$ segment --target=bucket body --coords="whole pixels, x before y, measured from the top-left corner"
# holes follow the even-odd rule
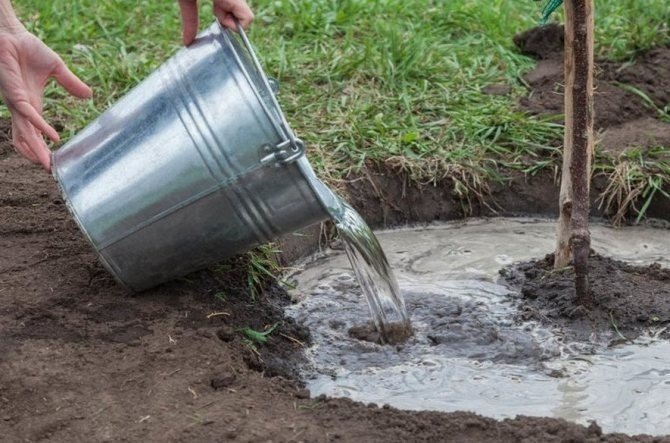
[[[265,242],[328,218],[328,206],[337,204],[335,197],[315,176],[304,154],[302,145],[291,132],[247,39],[214,23],[190,46],[181,50],[53,155],[53,171],[71,213],[109,271],[130,290],[139,291],[184,275]]]

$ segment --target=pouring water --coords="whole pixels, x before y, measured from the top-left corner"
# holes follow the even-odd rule
[[[380,342],[385,343],[397,343],[405,341],[412,333],[410,319],[394,273],[376,236],[357,211],[339,197],[340,210],[331,212],[331,216],[343,240],[346,252],[357,279],[366,298],[369,306],[374,326],[379,334]]]

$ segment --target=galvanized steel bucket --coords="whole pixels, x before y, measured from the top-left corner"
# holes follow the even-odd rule
[[[252,247],[328,218],[330,209],[339,206],[337,198],[318,180],[304,155],[304,146],[289,127],[249,42],[240,26],[237,33],[222,28],[217,21],[190,46],[181,50],[53,155],[53,172],[73,216],[108,270],[129,289],[139,291],[197,270]]]

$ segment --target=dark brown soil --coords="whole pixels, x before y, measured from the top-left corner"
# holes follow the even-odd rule
[[[564,332],[568,340],[587,340],[595,333],[609,332],[614,343],[633,339],[651,328],[661,329],[670,324],[670,270],[662,268],[657,264],[644,267],[633,266],[592,253],[589,261],[590,289],[590,302],[583,307],[578,307],[574,286],[574,272],[572,268],[553,270],[553,253],[543,259],[526,263],[500,271],[507,282],[521,289],[520,319],[539,321],[550,326],[559,326]],[[670,333],[662,332],[661,337],[670,338]]]
[[[535,27],[514,36],[513,40],[518,49],[524,54],[539,60],[553,59],[562,57],[564,46],[564,29],[563,25],[553,23],[542,26]]]
[[[541,260],[522,264],[515,271],[506,270],[506,279],[522,287],[522,318],[532,318],[563,327],[569,337],[584,340],[594,331],[612,331],[616,328],[628,338],[633,338],[651,326],[661,326],[670,320],[670,288],[669,273],[657,267],[635,268],[603,257],[593,256],[590,267],[594,305],[575,310],[574,277],[571,270],[560,272],[552,271],[552,257]],[[595,105],[595,127],[600,130],[600,149],[616,157],[630,148],[670,147],[670,124],[659,120],[658,108],[662,109],[670,104],[670,48],[656,48],[627,63],[619,63],[603,60],[597,62]],[[517,36],[514,41],[522,52],[539,60],[536,68],[525,76],[524,80],[531,88],[530,95],[521,101],[521,105],[532,112],[540,114],[561,114],[563,105],[563,27],[555,24],[532,29]],[[631,91],[631,87],[647,95],[653,106]],[[666,217],[667,208],[660,212],[656,212],[657,216]],[[596,180],[593,187],[597,188],[602,185]]]
[[[0,159],[5,157],[15,150],[13,149],[11,143],[11,139],[10,135],[11,129],[11,124],[9,120],[0,119]]]
[[[556,442],[561,441],[616,442],[631,441],[630,436],[602,435],[597,426],[583,427],[555,419],[520,417],[513,420],[498,421],[469,413],[408,412],[365,405],[342,399],[312,399],[292,378],[301,345],[309,340],[308,333],[282,317],[280,307],[289,301],[282,291],[270,288],[258,301],[251,300],[245,289],[244,274],[246,267],[244,256],[229,261],[226,274],[204,271],[136,296],[125,293],[102,268],[68,214],[50,176],[13,153],[7,142],[5,121],[0,132],[0,338],[0,433],[3,441],[59,441],[76,442],[105,441],[336,441],[423,441]],[[240,329],[247,327],[262,330],[276,323],[280,325],[265,344],[257,344],[258,354],[246,344]],[[637,441],[662,441],[640,436]]]
[[[631,62],[621,63],[603,60],[596,62],[595,123],[596,129],[614,131],[609,136],[605,133],[601,146],[603,150],[619,153],[625,148],[621,145],[636,146],[667,145],[670,129],[670,124],[657,122],[652,139],[648,131],[637,134],[643,139],[639,140],[626,130],[616,131],[619,125],[632,122],[631,126],[638,126],[638,121],[648,124],[648,120],[659,117],[658,110],[648,104],[637,94],[630,89],[631,87],[643,93],[652,101],[656,108],[662,109],[670,103],[670,48],[663,47],[654,49],[641,55]],[[521,100],[522,107],[536,114],[563,114],[563,27],[555,24],[532,29],[517,36],[514,40],[521,52],[538,59],[537,67],[525,76],[524,80],[531,90],[530,95]]]
[[[670,147],[670,124],[665,123],[651,117],[647,117],[624,123],[615,127],[607,128],[601,135],[600,145],[608,151],[612,155],[616,156],[624,152],[629,148]]]
[[[227,274],[204,271],[136,296],[125,293],[105,272],[69,216],[50,176],[17,156],[7,144],[6,121],[0,131],[0,325],[0,434],[3,441],[89,442],[94,441],[334,441],[488,441],[492,442],[631,441],[626,435],[602,435],[598,426],[584,427],[553,419],[520,417],[513,420],[497,421],[470,413],[408,412],[365,405],[342,399],[314,399],[292,379],[301,344],[309,340],[308,333],[282,317],[280,307],[288,301],[284,292],[272,288],[256,301],[249,299],[243,278],[246,267],[244,256],[229,261]],[[261,330],[278,322],[280,326],[265,344],[256,345],[259,355],[245,343],[240,328],[250,327]],[[637,441],[662,441],[641,436]]]

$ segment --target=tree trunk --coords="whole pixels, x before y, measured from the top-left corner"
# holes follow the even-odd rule
[[[591,163],[593,151],[593,43],[594,39],[593,0],[565,0],[566,23],[565,28],[565,121],[564,152],[560,200],[560,209],[559,224],[557,230],[557,247],[555,255],[555,267],[565,267],[572,256],[576,276],[575,287],[579,304],[588,302],[589,285],[588,276],[588,259],[590,251],[590,235],[588,227],[590,204],[589,196]]]

